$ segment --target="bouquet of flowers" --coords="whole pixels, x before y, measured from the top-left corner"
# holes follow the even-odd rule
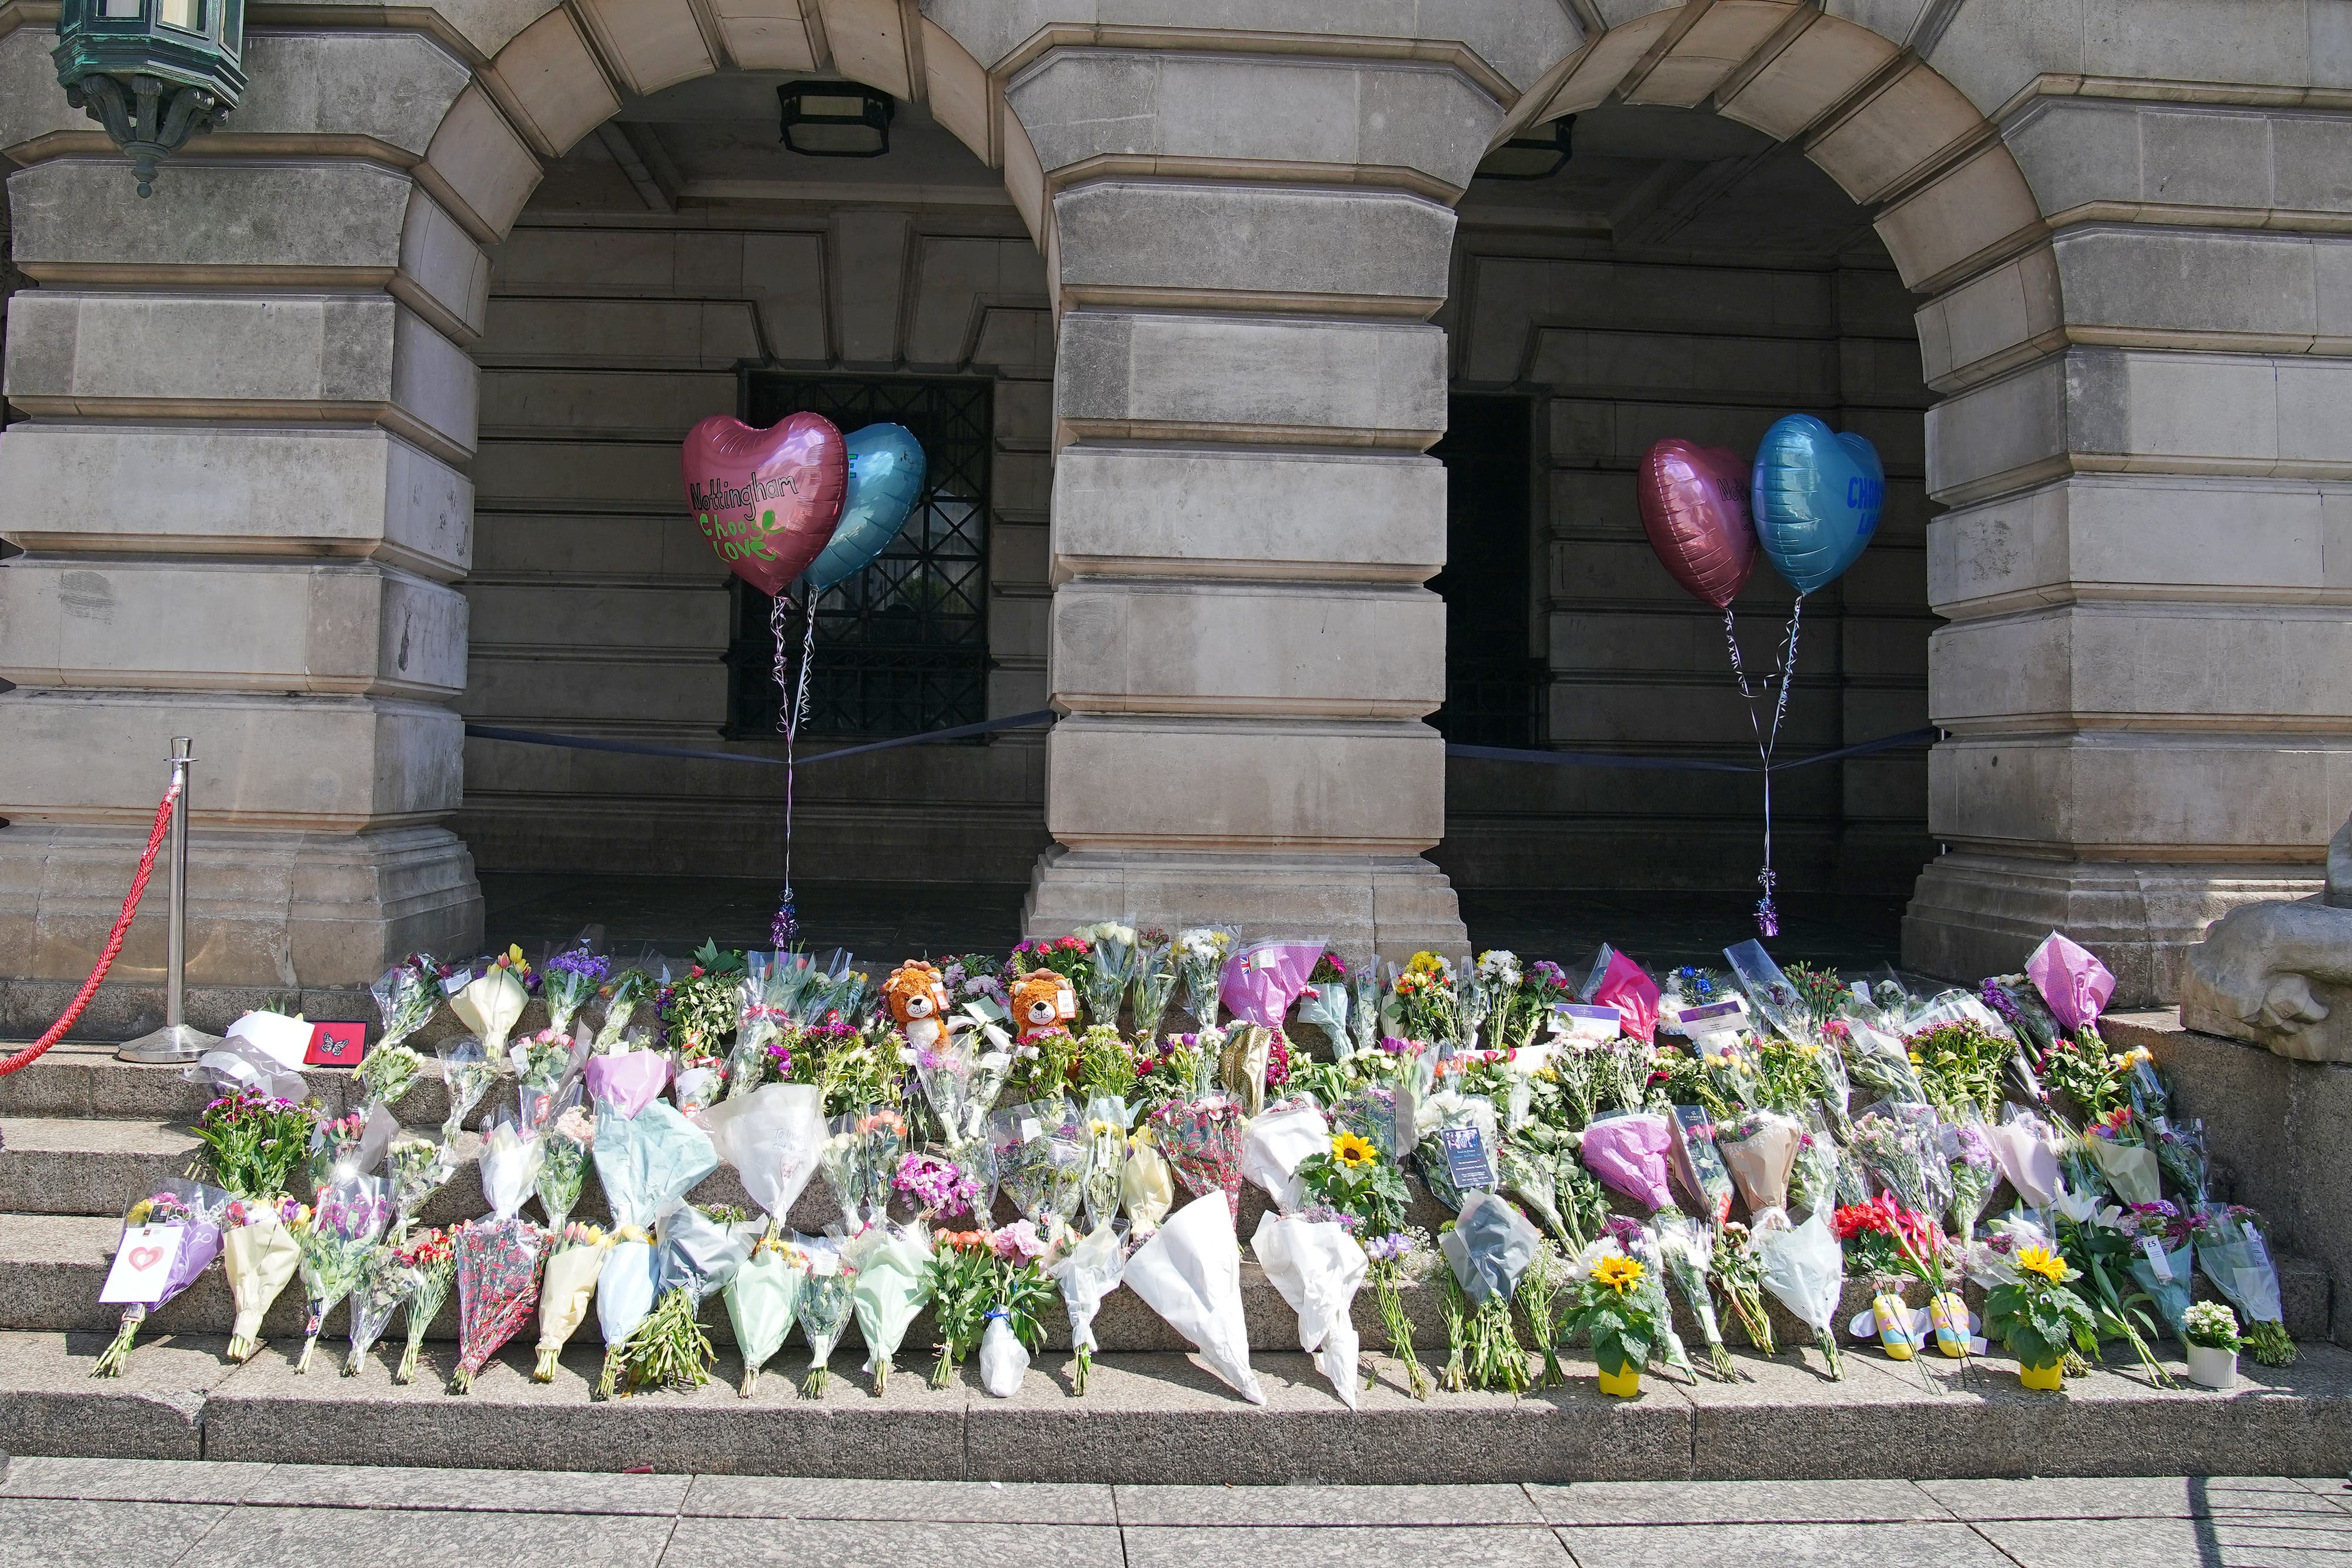
[[[2295,1360],[2295,1348],[2284,1329],[2279,1279],[2254,1211],[2239,1206],[2207,1204],[2196,1220],[2195,1263],[2240,1314],[2248,1348],[2257,1362],[2267,1366],[2284,1366]]]
[[[829,1356],[853,1315],[856,1270],[833,1241],[794,1238],[808,1260],[808,1266],[796,1308],[797,1319],[811,1347],[810,1369],[799,1390],[804,1397],[821,1397],[827,1384]]]
[[[1467,1199],[1456,1221],[1440,1230],[1437,1242],[1449,1266],[1449,1331],[1454,1331],[1454,1312],[1463,1316],[1458,1333],[1450,1332],[1449,1381],[1459,1386],[1465,1368],[1469,1385],[1518,1394],[1528,1386],[1527,1363],[1511,1322],[1510,1303],[1519,1281],[1540,1249],[1542,1237],[1508,1202],[1492,1192],[1477,1192]],[[1457,1290],[1463,1301],[1451,1301]]]
[[[1748,1110],[1731,1120],[1716,1123],[1716,1146],[1748,1209],[1751,1227],[1760,1231],[1788,1225],[1790,1180],[1807,1134],[1801,1124],[1783,1113],[1768,1110]]]
[[[1927,1103],[1927,1096],[1906,1049],[1894,1036],[1859,1021],[1841,1020],[1832,1038],[1843,1048],[1845,1066],[1851,1082],[1889,1101],[1908,1103]]]
[[[540,1334],[532,1379],[542,1384],[552,1382],[562,1347],[586,1318],[611,1237],[594,1224],[574,1223],[549,1226],[546,1260],[540,1294]]]
[[[294,1230],[308,1311],[304,1344],[295,1367],[297,1374],[307,1373],[326,1314],[358,1287],[390,1217],[389,1184],[383,1179],[352,1176],[320,1188],[307,1221]]]
[[[738,1396],[749,1398],[765,1363],[778,1352],[791,1331],[808,1267],[808,1255],[784,1237],[771,1232],[752,1244],[750,1253],[725,1285],[723,1298],[744,1368]]]
[[[731,1281],[750,1253],[751,1242],[690,1206],[680,1206],[660,1221],[655,1267],[656,1306],[625,1342],[620,1374],[632,1392],[650,1386],[689,1392],[706,1383],[716,1354],[698,1322],[700,1304]]]
[[[1087,1015],[1094,1024],[1116,1029],[1124,999],[1133,977],[1140,943],[1138,932],[1130,925],[1116,922],[1105,922],[1077,930],[1074,935],[1089,945],[1087,967],[1077,977],[1087,1003]]]
[[[404,1355],[394,1374],[394,1381],[407,1385],[415,1380],[419,1351],[429,1325],[441,1311],[456,1276],[457,1254],[447,1232],[433,1228],[418,1234],[397,1249],[406,1336]]]
[[[1229,1226],[1237,1221],[1242,1177],[1240,1155],[1245,1121],[1239,1107],[1221,1094],[1186,1101],[1173,1101],[1161,1106],[1150,1118],[1156,1143],[1189,1191],[1198,1197],[1219,1194],[1227,1205]]]
[[[2184,1202],[2192,1207],[2200,1207],[2209,1199],[2210,1165],[2203,1124],[2200,1119],[2192,1118],[2155,1127],[2155,1147],[2162,1173],[2171,1178]]]
[[[1180,931],[1174,940],[1174,965],[1184,988],[1186,1010],[1194,1018],[1198,1030],[1215,1030],[1224,963],[1240,936],[1234,928],[1223,926],[1199,926]]]
[[[1845,1368],[1834,1335],[1834,1320],[1843,1281],[1843,1257],[1829,1225],[1830,1216],[1817,1212],[1801,1226],[1758,1234],[1754,1239],[1761,1285],[1811,1329],[1834,1378],[1843,1379]]]
[[[354,1112],[339,1118],[320,1118],[313,1123],[309,1144],[308,1169],[310,1191],[358,1175],[372,1159],[364,1159],[369,1118]]]
[[[100,1302],[124,1306],[118,1333],[97,1360],[92,1376],[119,1376],[131,1353],[137,1332],[150,1312],[173,1299],[196,1280],[222,1250],[221,1216],[230,1198],[225,1190],[188,1181],[166,1180],[152,1196],[140,1199],[127,1209],[116,1253],[118,1261],[100,1296]]]
[[[828,1139],[819,1163],[843,1202],[845,1226],[852,1231],[885,1222],[893,1177],[906,1145],[906,1121],[892,1104],[873,1104],[859,1112],[835,1116],[828,1124]]]
[[[447,1094],[448,1110],[442,1126],[445,1138],[454,1138],[467,1115],[479,1103],[499,1076],[497,1057],[488,1052],[482,1040],[460,1037],[440,1043],[436,1049]],[[520,983],[508,979],[520,992]]]
[[[2040,1113],[2019,1105],[2006,1107],[2000,1124],[1986,1129],[1986,1135],[2001,1171],[2022,1201],[2034,1209],[2045,1208],[2053,1201],[2060,1186],[2058,1151],[2065,1140],[2063,1134]]]
[[[1455,979],[1452,962],[1438,953],[1417,951],[1402,970],[1392,971],[1389,996],[1382,1008],[1382,1025],[1399,1035],[1422,1041],[1464,1043],[1456,1038],[1462,1020],[1457,1004]]]
[[[623,1114],[623,1102],[599,1103],[593,1150],[597,1171],[612,1210],[614,1235],[597,1278],[597,1311],[606,1351],[595,1396],[607,1399],[614,1394],[625,1343],[652,1311],[658,1279],[650,1228],[718,1166],[718,1155],[709,1135],[666,1102],[651,1101],[633,1117]]]
[[[583,1037],[577,1040],[559,1030],[550,1028],[514,1044],[509,1053],[517,1078],[519,1123],[526,1132],[538,1132],[561,1110],[559,1096],[585,1063],[587,1040]]]
[[[402,1236],[421,1206],[455,1174],[457,1165],[445,1140],[425,1134],[404,1132],[392,1139],[385,1151],[385,1167],[394,1215],[391,1229],[395,1238]]]
[[[1307,988],[1326,945],[1321,938],[1263,941],[1229,953],[1221,971],[1219,1000],[1236,1021],[1272,1030],[1279,1029],[1290,1007]]]
[[[1738,1375],[1720,1333],[1708,1278],[1716,1252],[1716,1234],[1706,1222],[1681,1214],[1659,1216],[1656,1232],[1657,1249],[1664,1275],[1683,1297],[1700,1324],[1713,1374],[1721,1381],[1734,1381]]]
[[[1346,977],[1349,998],[1348,1025],[1352,1042],[1351,1057],[1367,1055],[1375,1049],[1381,1034],[1380,978],[1373,966],[1368,962]]]
[[[342,1376],[356,1375],[390,1323],[402,1301],[404,1286],[398,1248],[390,1241],[379,1241],[370,1251],[351,1297],[348,1354],[342,1367]]]
[[[301,1253],[293,1230],[307,1220],[308,1207],[290,1198],[257,1199],[232,1198],[223,1210],[222,1253],[236,1312],[231,1337],[224,1354],[233,1363],[248,1361],[260,1349],[259,1328],[266,1312],[297,1272]]]
[[[1310,973],[1308,985],[1299,1000],[1298,1022],[1320,1029],[1331,1045],[1334,1060],[1345,1063],[1354,1053],[1357,1046],[1349,1027],[1349,988],[1347,967],[1338,956],[1327,950],[1318,958]]]
[[[1280,1216],[1269,1213],[1262,1217],[1251,1245],[1269,1281],[1297,1314],[1300,1349],[1310,1355],[1349,1408],[1358,1408],[1359,1336],[1352,1324],[1352,1302],[1366,1276],[1369,1261],[1364,1251],[1342,1225],[1294,1214]]]
[[[1118,1210],[1124,1168],[1129,1153],[1128,1130],[1132,1116],[1123,1098],[1113,1095],[1098,1095],[1089,1098],[1082,1114],[1089,1145],[1081,1195],[1090,1232],[1108,1226]]]
[[[1155,1144],[1153,1131],[1148,1125],[1130,1134],[1120,1181],[1120,1201],[1138,1239],[1148,1237],[1164,1220],[1173,1205],[1173,1180],[1171,1166]]]
[[[686,975],[671,981],[666,970],[656,989],[656,1019],[663,1041],[681,1057],[698,1061],[717,1059],[740,1024],[742,988],[747,970],[743,953],[721,949],[708,940],[696,952]]]
[[[2158,1151],[2149,1145],[2128,1106],[2118,1106],[2086,1128],[2082,1146],[2097,1166],[2117,1197],[2127,1205],[2153,1203],[2161,1197]]]
[[[1484,1095],[1465,1095],[1450,1089],[1434,1092],[1419,1109],[1415,1123],[1422,1135],[1415,1162],[1425,1186],[1439,1204],[1459,1210],[1471,1192],[1493,1189],[1498,1181],[1494,1153],[1499,1139],[1493,1103]]]
[[[1612,1116],[1591,1124],[1584,1131],[1580,1150],[1583,1163],[1605,1186],[1638,1206],[1644,1214],[1654,1213],[1672,1204],[1666,1160],[1673,1138],[1664,1115],[1637,1113]]]
[[[490,960],[449,995],[450,1008],[463,1024],[478,1037],[477,1046],[493,1062],[505,1053],[509,1035],[529,1003],[527,982],[530,972],[517,948]]]
[[[874,1377],[876,1395],[884,1394],[893,1359],[912,1321],[930,1294],[931,1256],[927,1235],[918,1228],[898,1228],[886,1223],[870,1226],[845,1245],[845,1257],[857,1273],[851,1292],[856,1320],[869,1354],[866,1368]]]
[[[200,1115],[194,1129],[201,1147],[200,1164],[211,1173],[216,1185],[235,1197],[268,1200],[286,1194],[306,1166],[316,1113],[309,1107],[245,1091],[211,1101]]]
[[[1924,1119],[1881,1114],[1882,1106],[1856,1121],[1849,1147],[1885,1188],[1894,1194],[1906,1207],[1922,1214],[1941,1214],[1949,1204],[1951,1176],[1942,1155],[1939,1130],[1930,1111]]]
[[[904,1155],[892,1186],[914,1204],[918,1218],[927,1225],[948,1214],[971,1215],[979,1197],[978,1184],[952,1161],[925,1151]]]
[[[2184,1317],[2191,1303],[2194,1223],[2177,1206],[2161,1200],[2154,1205],[2136,1206],[2123,1217],[2119,1226],[2138,1255],[2130,1260],[2130,1274],[2155,1307],[2161,1321],[2176,1337],[2180,1336]]]
[[[1308,1158],[1329,1159],[1332,1135],[1321,1112],[1310,1102],[1302,1101],[1269,1110],[1250,1122],[1245,1128],[1240,1164],[1244,1177],[1264,1188],[1284,1213],[1296,1212],[1303,1204],[1307,1185],[1298,1171]]]
[[[618,1051],[641,1004],[649,998],[656,988],[653,977],[642,970],[634,968],[618,972],[599,992],[605,998],[605,1009],[593,1042],[593,1051],[599,1055]]]
[[[1135,1251],[1126,1266],[1125,1284],[1199,1351],[1211,1371],[1253,1404],[1265,1404],[1265,1394],[1249,1364],[1247,1335],[1240,1292],[1240,1257],[1233,1210],[1221,1197],[1202,1197],[1176,1213]]]
[[[1000,1254],[997,1236],[982,1228],[958,1232],[940,1231],[938,1249],[930,1260],[929,1288],[941,1343],[929,1383],[935,1389],[948,1388],[957,1366],[978,1349],[996,1314],[999,1297],[1016,1291],[1028,1301],[1035,1292],[1016,1287],[1012,1276],[1027,1272],[1042,1286],[1042,1276],[1007,1239],[1003,1254]],[[1034,1314],[1028,1325],[1034,1331]]]
[[[1091,1326],[1104,1298],[1119,1285],[1125,1269],[1124,1224],[1116,1220],[1096,1227],[1073,1245],[1050,1272],[1051,1278],[1059,1285],[1069,1321],[1074,1354],[1073,1388],[1076,1395],[1085,1395],[1096,1342]]]
[[[1949,1171],[1950,1197],[1948,1211],[1954,1229],[1964,1247],[1974,1239],[1974,1229],[2000,1176],[1993,1147],[1986,1127],[1971,1113],[1960,1120],[1945,1124],[1941,1129],[1941,1149]]]
[[[580,1198],[594,1139],[595,1124],[580,1102],[580,1085],[574,1084],[567,1091],[551,1123],[537,1129],[541,1159],[533,1183],[551,1234],[562,1233]]]
[[[1180,972],[1173,959],[1174,943],[1166,932],[1154,928],[1139,928],[1131,972],[1130,1007],[1136,1039],[1148,1043],[1155,1038]]]
[[[708,1133],[718,1158],[736,1167],[749,1197],[767,1216],[771,1233],[782,1227],[793,1206],[816,1173],[826,1134],[814,1086],[796,1084],[766,1084],[746,1098],[730,1100],[708,1113]]]
[[[422,1067],[422,1056],[404,1042],[428,1023],[442,1000],[437,967],[428,955],[417,954],[387,969],[370,988],[383,1019],[383,1032],[375,1046],[365,1053],[354,1075],[362,1095],[360,1111],[395,1104],[413,1084]]]
[[[520,1135],[513,1123],[500,1116],[486,1135],[478,1157],[481,1183],[492,1213],[457,1227],[453,1235],[460,1306],[460,1349],[450,1388],[457,1393],[467,1393],[484,1364],[534,1314],[547,1236],[520,1214],[520,1206],[531,1194],[541,1155],[541,1141]]]
[[[977,1138],[984,1133],[989,1114],[1003,1087],[1012,1061],[1007,1050],[984,1037],[980,1029],[967,1029],[940,1037],[932,1045],[916,1050],[913,1067],[919,1084],[940,1122],[944,1142],[951,1147]]]
[[[1714,1285],[1730,1305],[1751,1345],[1767,1355],[1777,1354],[1777,1348],[1763,1299],[1761,1262],[1754,1248],[1752,1232],[1737,1221],[1719,1226],[1713,1238],[1711,1273]]]
[[[611,974],[611,959],[591,951],[591,943],[583,936],[571,947],[545,957],[541,967],[541,993],[551,1017],[549,1033],[570,1039],[572,1023]]]

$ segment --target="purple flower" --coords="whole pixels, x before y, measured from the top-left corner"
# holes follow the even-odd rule
[[[583,943],[580,947],[557,954],[548,959],[544,967],[547,971],[577,975],[593,984],[600,984],[611,976],[610,958],[591,953]]]
[[[1364,1245],[1368,1259],[1375,1262],[1383,1262],[1402,1259],[1412,1250],[1412,1244],[1409,1236],[1402,1232],[1396,1232],[1367,1241]]]
[[[951,1162],[930,1154],[910,1153],[904,1156],[893,1179],[893,1186],[908,1196],[921,1211],[931,1216],[971,1212],[979,1195],[978,1186]]]
[[[1603,1234],[1629,1253],[1634,1252],[1644,1233],[1644,1228],[1640,1222],[1627,1216],[1619,1215],[1611,1217],[1602,1227]]]

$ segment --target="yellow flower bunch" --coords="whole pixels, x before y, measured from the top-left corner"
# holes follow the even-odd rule
[[[1595,1282],[1621,1296],[1627,1294],[1640,1283],[1645,1272],[1643,1263],[1632,1258],[1612,1254],[1600,1258],[1591,1269],[1591,1277]]]
[[[2046,1248],[2028,1247],[2019,1252],[2015,1260],[2021,1270],[2041,1276],[2053,1283],[2063,1283],[2071,1271],[2063,1258]]]

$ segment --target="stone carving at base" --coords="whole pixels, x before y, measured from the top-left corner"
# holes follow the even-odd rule
[[[2327,886],[2322,896],[2303,901],[2250,904],[2233,911],[2210,927],[2204,942],[2190,950],[2180,987],[2180,1016],[2185,1027],[2257,1043],[2286,1058],[2320,1062],[2352,1062],[2352,820],[2329,845]]]

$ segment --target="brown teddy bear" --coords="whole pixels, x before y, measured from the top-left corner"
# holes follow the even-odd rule
[[[1062,1030],[1067,1021],[1076,1018],[1077,1010],[1074,990],[1068,978],[1049,968],[1039,968],[1018,976],[1011,987],[1011,1017],[1019,1032],[1019,1042],[1026,1044],[1037,1036]]]
[[[891,1017],[905,1033],[908,1045],[919,1051],[936,1048],[945,1039],[950,1001],[940,969],[927,962],[913,959],[892,970],[883,992]]]

